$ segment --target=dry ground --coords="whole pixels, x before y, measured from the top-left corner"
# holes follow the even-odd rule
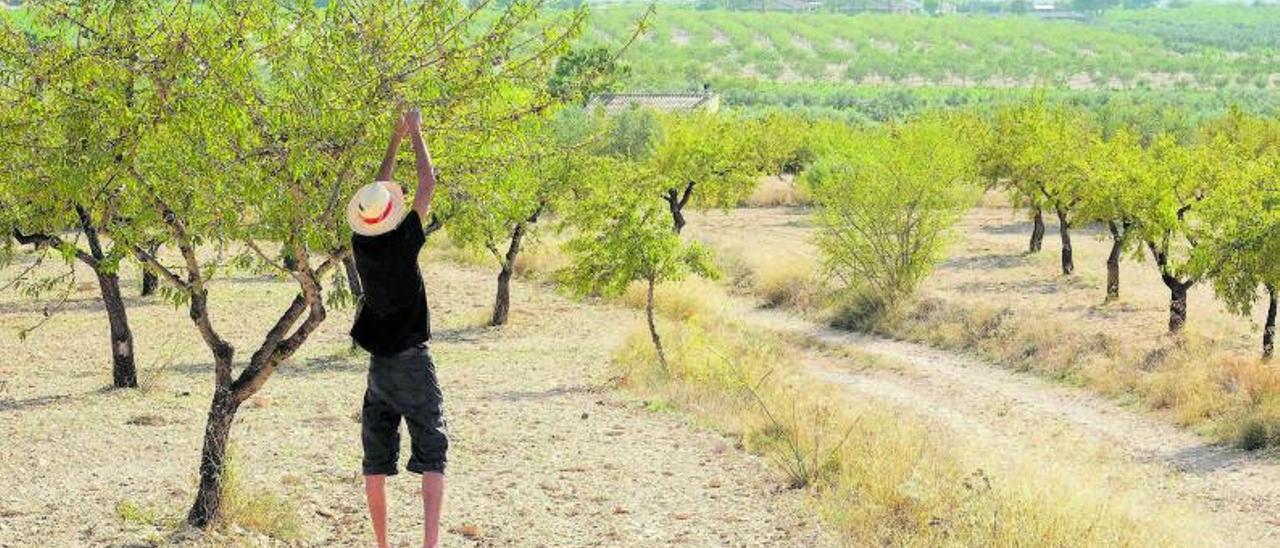
[[[335,311],[311,340],[242,410],[232,432],[238,471],[251,492],[277,494],[280,506],[299,517],[298,533],[287,543],[235,528],[209,539],[170,531],[190,502],[212,375],[210,359],[182,310],[151,300],[129,300],[144,391],[107,391],[106,325],[92,286],[83,284],[68,305],[22,342],[14,329],[40,321],[42,308],[7,292],[0,299],[0,459],[0,546],[119,546],[174,542],[223,545],[361,546],[370,538],[363,512],[357,420],[367,358],[349,350],[350,310]],[[426,266],[436,332],[433,348],[445,394],[453,441],[445,516],[444,546],[787,546],[828,544],[799,492],[786,491],[762,461],[735,449],[733,441],[694,425],[682,415],[649,411],[630,394],[609,389],[609,353],[637,320],[634,311],[573,302],[538,286],[516,283],[512,327],[480,329],[491,294],[491,275],[437,261]],[[213,320],[244,356],[292,294],[288,283],[243,276],[213,286]],[[410,546],[419,539],[420,517],[411,474],[391,481],[391,520],[396,546]],[[130,275],[126,295],[137,295]]]
[[[970,455],[1006,473],[1016,473],[1026,459],[1061,468],[1060,474],[1086,474],[1103,482],[1103,489],[1186,504],[1207,516],[1212,544],[1280,546],[1280,464],[1267,455],[1252,455],[1219,445],[1177,427],[1165,417],[1108,400],[1080,388],[1051,383],[982,360],[911,343],[832,330],[783,311],[759,309],[754,301],[739,299],[730,304],[745,322],[802,338],[827,350],[809,356],[811,368],[821,377],[854,393],[936,421],[970,442]],[[1050,225],[1044,252],[1037,257],[1023,254],[1030,225],[1008,208],[983,206],[966,217],[943,265],[926,281],[924,293],[958,304],[1012,306],[1020,322],[1052,317],[1070,327],[1060,335],[1075,338],[1104,332],[1140,347],[1158,348],[1162,343],[1168,295],[1150,263],[1124,263],[1121,304],[1101,307],[1106,244],[1085,230],[1075,231],[1077,278],[1059,276],[1055,226]],[[749,271],[763,272],[789,262],[813,262],[815,252],[808,239],[813,227],[803,209],[740,209],[727,213],[713,212],[691,218],[689,230],[714,248],[739,258]],[[1191,330],[1223,347],[1255,352],[1258,332],[1244,319],[1228,314],[1203,286],[1191,294]]]
[[[1127,256],[1121,267],[1121,301],[1104,307],[1105,263],[1110,244],[1094,226],[1072,230],[1076,274],[1069,278],[1060,275],[1057,224],[1050,214],[1046,219],[1047,227],[1043,252],[1031,256],[1025,253],[1031,226],[1024,213],[1002,206],[990,197],[964,217],[941,265],[927,278],[920,292],[926,296],[939,296],[951,302],[1010,306],[1029,321],[1044,318],[1071,325],[1073,337],[1103,333],[1120,337],[1128,344],[1148,348],[1163,346],[1168,314],[1169,294],[1151,260],[1139,262]],[[817,254],[808,237],[813,227],[805,208],[755,208],[690,215],[688,231],[717,249],[742,257],[751,269],[762,270],[773,264],[799,260],[811,262]],[[1233,315],[1214,299],[1211,288],[1203,282],[1189,291],[1189,331],[1228,348],[1252,354],[1260,352],[1261,322],[1266,306],[1255,307],[1252,319]]]

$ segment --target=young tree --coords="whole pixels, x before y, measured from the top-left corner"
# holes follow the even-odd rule
[[[1201,207],[1205,227],[1192,265],[1196,272],[1210,281],[1217,296],[1232,310],[1244,316],[1251,314],[1261,289],[1268,306],[1263,324],[1262,357],[1269,360],[1274,354],[1277,308],[1277,291],[1280,286],[1280,182],[1280,121],[1257,118],[1233,112],[1210,129],[1211,133],[1231,140],[1245,157],[1240,170],[1232,172],[1219,189],[1203,201]]]
[[[834,157],[821,158],[805,175],[819,207],[817,241],[826,269],[849,290],[864,291],[886,309],[893,307],[914,290],[939,258],[949,229],[972,204],[978,194],[976,160],[971,148],[964,146],[959,121],[947,117],[936,115],[868,131],[857,147]]]
[[[743,152],[750,153],[754,152],[758,157],[757,162],[763,174],[779,177],[798,174],[814,162],[814,153],[812,139],[815,133],[811,122],[805,117],[785,110],[775,109],[767,112],[752,123],[740,122],[745,128],[758,133],[750,140],[759,146],[748,146]]]
[[[1019,190],[1039,195],[1031,200],[1033,204],[1052,209],[1058,218],[1061,243],[1061,269],[1065,276],[1074,273],[1073,249],[1070,235],[1075,209],[1081,199],[1080,187],[1083,182],[1085,161],[1092,133],[1082,113],[1074,109],[1048,105],[1041,101],[1032,101],[1014,110],[1012,116],[1020,128],[1012,134],[1008,159],[1012,180],[1020,182]]]
[[[8,167],[0,177],[0,229],[20,242],[43,250],[52,249],[89,267],[95,275],[109,325],[113,386],[120,388],[137,386],[133,336],[120,284],[119,267],[133,256],[131,248],[108,236],[114,225],[127,221],[121,208],[120,181],[126,179],[140,148],[173,114],[173,97],[157,92],[158,82],[137,73],[142,63],[169,63],[171,59],[145,57],[142,53],[176,45],[172,36],[152,31],[162,18],[158,2],[140,2],[86,10],[83,28],[68,37],[67,3],[52,2],[33,8],[31,28],[19,28],[10,18],[0,18],[0,67],[4,67],[5,106],[0,114],[0,126],[6,127],[1,161]],[[156,78],[167,79],[174,75],[171,65],[156,67]]]
[[[1143,207],[1144,189],[1153,188],[1151,159],[1137,135],[1123,129],[1116,132],[1108,139],[1094,141],[1087,153],[1086,175],[1081,188],[1078,219],[1101,223],[1107,226],[1111,241],[1111,247],[1106,262],[1106,294],[1103,302],[1109,303],[1118,300],[1120,295],[1120,262],[1124,254],[1140,252],[1140,246],[1133,236],[1139,208]]]
[[[760,167],[753,152],[756,142],[751,137],[760,135],[744,128],[745,122],[728,116],[698,111],[685,114],[669,114],[659,117],[660,128],[650,146],[646,167],[651,175],[652,185],[666,202],[674,231],[679,234],[685,225],[685,208],[691,204],[698,209],[735,206],[753,190]]]
[[[657,283],[679,280],[692,273],[715,277],[708,252],[697,243],[686,243],[671,228],[666,211],[652,197],[643,183],[650,174],[647,170],[626,161],[604,159],[605,167],[591,172],[598,175],[594,179],[579,181],[582,187],[569,214],[569,222],[579,231],[565,246],[574,260],[566,275],[567,284],[578,294],[618,295],[636,280],[646,284],[646,317],[649,333],[661,366],[668,371],[668,364],[656,324],[654,290]]]
[[[1146,245],[1170,293],[1170,313],[1168,327],[1170,333],[1180,333],[1187,320],[1187,292],[1202,277],[1193,263],[1206,225],[1198,208],[1203,200],[1241,171],[1240,157],[1230,142],[1223,138],[1207,136],[1197,143],[1184,145],[1169,137],[1160,134],[1150,146],[1151,185],[1142,189],[1141,206],[1136,211],[1136,233]]]
[[[981,144],[978,160],[981,171],[993,184],[1004,187],[1015,207],[1027,207],[1032,223],[1032,230],[1028,243],[1028,254],[1041,252],[1045,233],[1043,197],[1034,181],[1025,178],[1025,174],[1017,170],[1015,164],[1029,139],[1030,126],[1024,123],[1022,111],[1026,109],[1026,105],[1005,106],[996,112],[989,131],[984,134],[984,138],[977,141]]]
[[[593,129],[591,121],[581,109],[567,109],[548,120],[531,120],[503,147],[494,147],[493,169],[462,175],[451,192],[450,237],[464,247],[486,249],[498,263],[497,289],[490,325],[497,326],[507,324],[510,308],[510,283],[518,256],[526,240],[534,237],[540,219],[554,212],[569,195],[579,178],[585,177],[590,161],[585,152]]]

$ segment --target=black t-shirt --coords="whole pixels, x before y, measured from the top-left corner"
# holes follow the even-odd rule
[[[430,320],[425,288],[417,260],[418,254],[425,242],[425,234],[417,211],[410,210],[397,227],[389,232],[375,236],[352,235],[352,245],[357,269],[362,282],[364,295],[357,312],[351,335],[361,347],[375,355],[389,356],[430,339]]]

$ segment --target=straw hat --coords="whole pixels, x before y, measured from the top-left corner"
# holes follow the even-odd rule
[[[407,212],[402,192],[398,185],[390,181],[376,181],[360,188],[350,200],[347,210],[347,219],[351,228],[355,233],[367,236],[376,236],[390,231],[397,227]]]

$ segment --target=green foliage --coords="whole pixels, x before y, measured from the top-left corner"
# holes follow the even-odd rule
[[[683,196],[692,190],[691,205],[698,209],[734,207],[753,190],[759,169],[754,152],[759,149],[761,134],[751,129],[752,121],[700,111],[691,113],[666,114],[659,117],[661,128],[658,139],[650,145],[650,155],[645,166],[657,194],[676,193]]]
[[[983,171],[994,180],[1003,181],[1017,204],[1072,210],[1081,197],[1088,148],[1096,135],[1083,111],[1062,105],[1050,104],[1039,98],[1002,108],[996,114],[991,136],[982,154]]]
[[[549,85],[549,94],[568,104],[584,105],[591,96],[603,92],[619,89],[619,80],[626,78],[629,73],[629,67],[617,60],[615,52],[603,47],[594,47],[586,49],[574,50],[558,60]]]
[[[1233,113],[1209,130],[1213,136],[1230,139],[1240,160],[1222,181],[1220,188],[1204,199],[1200,207],[1203,224],[1198,232],[1201,241],[1191,266],[1196,272],[1209,278],[1219,298],[1232,309],[1244,315],[1252,311],[1260,286],[1280,287],[1280,158],[1280,120],[1255,118]]]
[[[935,115],[864,132],[856,146],[820,160],[805,174],[819,207],[817,241],[825,266],[847,291],[865,291],[891,306],[910,294],[939,259],[948,230],[976,198],[976,160],[971,149],[963,144],[963,122]]]
[[[574,261],[564,276],[565,284],[579,295],[600,294],[611,296],[621,294],[632,281],[642,280],[658,282],[679,280],[691,273],[714,276],[715,272],[708,250],[700,245],[683,241],[672,229],[666,208],[651,194],[643,191],[639,180],[646,172],[626,162],[617,162],[600,171],[596,180],[583,181],[583,187],[570,214],[572,224],[579,232],[565,244]]]

